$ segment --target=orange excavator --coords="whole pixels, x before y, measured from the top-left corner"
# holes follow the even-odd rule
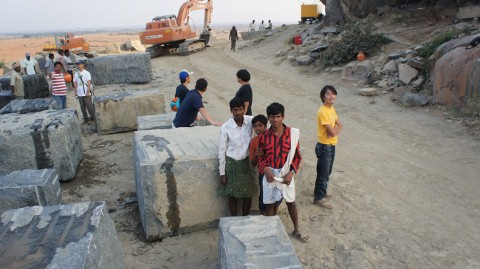
[[[158,16],[152,19],[152,21],[147,23],[145,31],[139,33],[141,43],[145,45],[152,45],[146,49],[154,57],[164,54],[175,53],[182,55],[186,55],[190,53],[205,49],[210,39],[210,30],[211,16],[213,9],[213,0],[188,0],[180,8],[177,16],[171,15]],[[191,10],[204,10],[204,22],[203,29],[198,38],[195,27],[190,27],[190,17],[189,15]]]
[[[90,48],[85,38],[80,37],[76,36],[72,33],[56,33],[54,37],[56,42],[53,44],[50,43],[44,44],[43,51],[57,51],[57,49],[62,49],[64,50],[69,49],[71,53],[76,54],[86,54],[90,52]]]

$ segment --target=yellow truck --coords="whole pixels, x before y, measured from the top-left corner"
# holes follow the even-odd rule
[[[322,15],[318,10],[318,5],[316,4],[302,4],[301,7],[301,20],[304,24],[307,20],[315,21],[314,20],[318,19],[320,20],[322,16]]]

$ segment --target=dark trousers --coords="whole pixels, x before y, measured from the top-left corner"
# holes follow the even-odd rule
[[[81,110],[83,117],[83,119],[88,119],[87,111],[88,109],[88,114],[90,114],[90,118],[93,119],[95,118],[94,109],[92,101],[92,97],[91,95],[89,96],[79,96],[78,98]]]
[[[334,161],[335,153],[335,145],[328,145],[317,143],[315,148],[315,152],[317,157],[317,165],[316,169],[317,171],[317,175],[315,185],[314,194],[315,200],[319,200],[325,197],[327,193],[327,189],[328,185],[329,177],[332,171]]]

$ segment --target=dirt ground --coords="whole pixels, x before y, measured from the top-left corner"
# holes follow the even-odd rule
[[[361,96],[356,92],[361,86],[350,82],[342,81],[338,73],[320,73],[308,67],[299,67],[275,57],[275,53],[286,46],[290,39],[305,26],[291,26],[254,46],[231,52],[224,34],[218,35],[207,50],[186,57],[167,56],[151,60],[155,79],[147,85],[113,85],[96,87],[96,94],[119,92],[123,89],[156,89],[165,93],[166,99],[172,97],[178,81],[177,73],[184,68],[194,72],[190,89],[197,78],[204,77],[210,83],[204,99],[206,108],[216,120],[225,121],[230,117],[228,103],[239,87],[235,74],[238,69],[245,68],[252,74],[251,82],[254,93],[253,114],[265,113],[265,107],[273,101],[282,103],[286,109],[286,124],[301,129],[300,145],[304,148],[301,190],[297,201],[302,232],[310,235],[311,241],[306,243],[290,238],[304,268],[480,268],[480,189],[477,184],[480,177],[480,138],[470,134],[460,119],[452,118],[445,109],[435,106],[405,109],[392,102],[389,92],[372,98]],[[132,144],[133,132],[100,136],[93,132],[91,125],[82,125],[84,149],[84,158],[77,171],[77,176],[70,182],[61,184],[64,203],[97,200],[107,200],[110,214],[114,221],[122,244],[127,268],[218,268],[218,229],[167,238],[160,242],[145,242],[135,196]],[[335,195],[332,210],[327,210],[312,204],[316,159],[314,148],[316,141],[316,112],[321,103],[319,96],[320,88],[328,84],[334,85],[338,91],[336,110],[345,127],[339,138],[329,192]],[[288,234],[293,228],[285,209],[280,215]],[[67,106],[78,108],[78,104],[70,93]],[[388,46],[397,48],[407,45],[395,43]]]

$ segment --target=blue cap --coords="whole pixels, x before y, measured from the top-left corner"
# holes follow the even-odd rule
[[[192,74],[192,73],[185,70],[182,70],[179,74],[179,76],[180,80],[184,80]]]

